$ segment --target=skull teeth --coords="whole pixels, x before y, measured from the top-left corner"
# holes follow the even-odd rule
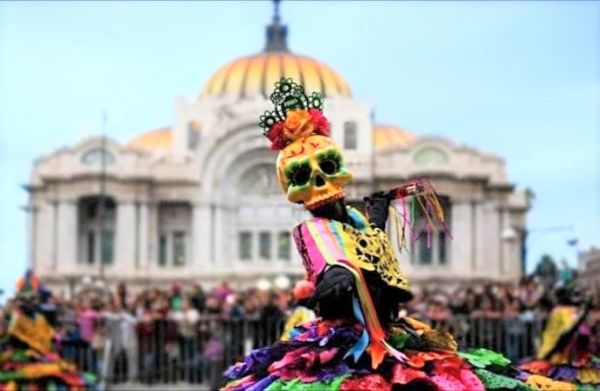
[[[309,205],[305,206],[309,209],[315,209],[320,207],[328,203],[336,201],[344,197],[344,191],[340,192],[324,198],[323,199],[319,199]]]

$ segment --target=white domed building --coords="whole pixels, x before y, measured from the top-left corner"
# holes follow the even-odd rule
[[[84,276],[101,277],[110,284],[124,282],[133,288],[174,282],[212,284],[225,280],[236,285],[249,285],[300,278],[304,272],[290,236],[293,226],[308,214],[299,206],[288,203],[278,186],[275,174],[275,156],[257,123],[260,115],[272,106],[268,98],[276,81],[285,76],[303,84],[307,91],[320,91],[326,96],[325,113],[331,123],[332,137],[345,148],[347,162],[356,177],[347,192],[347,200],[356,203],[375,190],[389,189],[411,178],[429,177],[445,200],[454,241],[437,234],[430,249],[423,240],[414,244],[412,252],[399,257],[414,285],[432,281],[447,286],[475,280],[515,280],[521,276],[526,213],[529,207],[526,194],[509,183],[502,158],[440,138],[408,132],[398,127],[374,124],[371,105],[354,99],[349,85],[337,71],[320,61],[288,50],[285,29],[277,15],[267,29],[267,43],[263,52],[231,61],[213,74],[195,100],[177,100],[172,127],[149,130],[124,145],[101,137],[87,139],[35,160],[28,189],[30,196],[30,238],[32,265],[38,275],[53,285],[71,284]],[[503,237],[507,229],[522,234]]]

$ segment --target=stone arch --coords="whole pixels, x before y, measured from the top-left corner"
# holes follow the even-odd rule
[[[202,184],[201,194],[206,196],[209,194],[217,194],[226,196],[223,192],[226,188],[225,183],[228,183],[228,179],[232,165],[242,157],[255,155],[262,156],[263,161],[270,161],[275,162],[276,157],[273,151],[269,150],[267,141],[262,135],[259,130],[251,126],[246,126],[229,133],[227,137],[214,144],[209,156],[204,159],[200,165],[200,176]]]

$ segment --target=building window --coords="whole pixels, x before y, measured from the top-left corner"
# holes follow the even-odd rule
[[[158,264],[162,267],[180,267],[186,265],[188,261],[188,244],[189,232],[191,232],[191,207],[188,203],[174,202],[164,202],[159,204],[158,210],[159,218]]]
[[[91,196],[80,199],[78,203],[78,238],[79,245],[78,258],[81,263],[92,265],[101,260],[104,264],[112,264],[114,261],[114,241],[116,225],[116,202],[110,197]]]
[[[185,238],[186,236],[185,232],[179,231],[173,232],[173,264],[176,266],[181,266],[185,264],[186,260],[186,253]]]
[[[262,260],[270,260],[271,258],[271,233],[269,232],[260,232],[259,235],[259,258]]]
[[[352,121],[344,122],[344,139],[343,143],[346,150],[357,150],[357,127],[356,122]]]
[[[94,231],[89,231],[87,232],[86,243],[87,254],[86,259],[88,264],[93,264],[95,261],[95,252],[96,254],[95,246],[95,242],[96,236]]]
[[[436,147],[424,147],[414,154],[414,159],[417,164],[422,166],[433,165],[442,165],[448,163],[449,159],[447,154],[442,150]]]
[[[159,265],[162,266],[166,266],[167,262],[167,238],[165,234],[161,234],[159,238]]]
[[[103,163],[109,165],[114,163],[115,159],[113,154],[106,150],[101,148],[93,148],[85,153],[81,158],[81,162],[88,165],[102,164]]]
[[[114,246],[114,230],[103,230],[102,233],[102,260],[103,264],[113,264]]]
[[[432,249],[429,245],[427,236],[424,234],[418,239],[417,243],[418,253],[419,259],[418,257],[419,264],[424,265],[431,265],[432,261]]]
[[[287,231],[283,231],[278,233],[278,259],[286,261],[290,259],[290,233]]]
[[[190,150],[194,150],[197,148],[199,141],[199,132],[193,128],[189,128],[188,131],[188,147]]]
[[[188,122],[187,133],[187,139],[188,149],[193,150],[197,149],[200,139],[200,133],[202,127],[200,121],[193,120]]]
[[[447,245],[446,235],[444,232],[440,232],[438,236],[438,258],[439,264],[444,265],[446,264],[447,260],[447,249],[448,243]]]
[[[415,225],[416,231],[419,236],[415,243],[413,244],[411,254],[411,263],[417,265],[425,266],[436,265],[445,265],[449,264],[450,242],[446,237],[446,234],[442,231],[441,227],[437,227],[437,232],[432,232],[430,240],[425,228],[426,218],[419,210],[415,217]],[[440,196],[440,202],[444,210],[446,221],[446,225],[450,227],[451,204],[448,196]]]
[[[250,260],[252,257],[252,236],[251,232],[244,231],[239,233],[238,239],[239,241],[239,258],[242,260]]]

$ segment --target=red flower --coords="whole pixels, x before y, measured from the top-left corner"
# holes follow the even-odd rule
[[[267,134],[267,138],[271,141],[271,146],[269,147],[273,150],[281,150],[287,145],[288,141],[283,134],[284,128],[284,122],[277,122],[270,128]]]
[[[290,129],[286,129],[286,122],[299,122],[291,119],[299,119],[287,117],[285,123],[283,120],[272,125],[266,136],[271,142],[270,148],[273,150],[280,150],[284,148],[292,141],[300,137],[307,137],[311,134],[314,134],[326,136],[330,136],[330,124],[318,109],[309,109],[307,114],[311,114],[308,120],[305,118],[303,124],[307,124],[311,128],[306,129],[306,135],[290,133]],[[292,112],[298,116],[303,113],[306,117],[306,111],[299,111],[298,113]],[[292,131],[302,131],[302,129],[292,129]]]
[[[329,136],[330,132],[329,133],[330,127],[329,123],[327,120],[319,110],[312,108],[308,110],[312,117],[313,122],[315,126],[315,133],[320,135]]]

